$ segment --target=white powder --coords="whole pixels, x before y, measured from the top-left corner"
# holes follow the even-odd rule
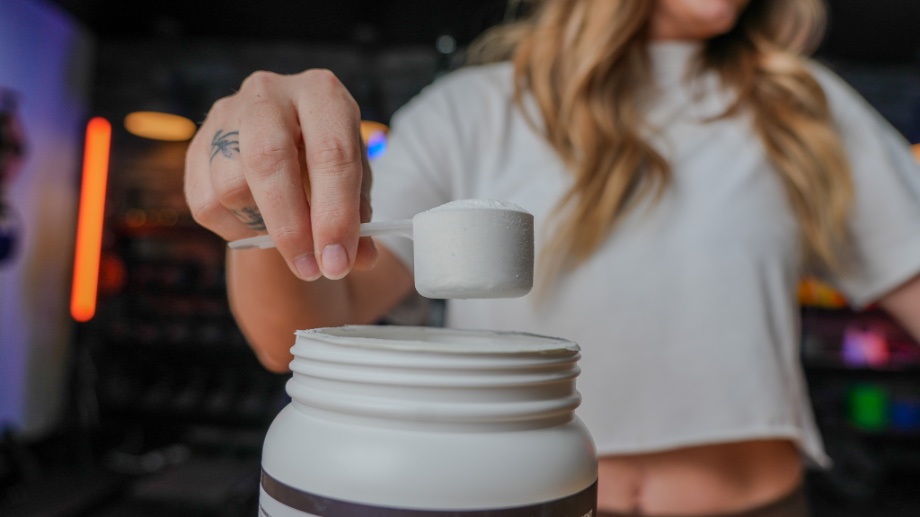
[[[507,210],[519,212],[528,213],[525,209],[514,203],[505,201],[486,199],[464,199],[450,202],[428,210],[429,212],[434,211],[457,209],[492,209]]]
[[[534,247],[533,216],[521,207],[510,202],[478,199],[470,199],[452,202],[418,214],[413,219],[413,230],[416,288],[423,295],[430,298],[507,298],[523,296],[531,290],[533,281]]]

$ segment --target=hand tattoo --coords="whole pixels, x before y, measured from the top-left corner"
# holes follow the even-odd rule
[[[217,154],[222,154],[224,157],[232,159],[235,153],[239,154],[239,131],[223,132],[223,130],[218,130],[213,137],[210,149],[211,153],[209,162],[213,160]]]
[[[254,207],[249,207],[232,211],[233,214],[251,229],[255,231],[265,231],[266,227],[263,219],[258,209]]]

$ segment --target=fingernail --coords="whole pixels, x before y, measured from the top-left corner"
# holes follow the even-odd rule
[[[344,247],[340,244],[330,244],[323,249],[322,256],[322,267],[324,276],[330,279],[339,279],[346,275],[348,267],[348,256]]]
[[[296,258],[294,262],[297,273],[300,278],[310,281],[315,280],[321,276],[321,273],[314,254],[310,253],[306,253]]]

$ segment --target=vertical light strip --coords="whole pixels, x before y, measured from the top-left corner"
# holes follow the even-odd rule
[[[71,314],[75,321],[84,322],[90,320],[95,314],[100,259],[107,179],[111,138],[111,124],[105,119],[98,116],[89,121],[86,131],[83,172],[77,228],[71,306]]]

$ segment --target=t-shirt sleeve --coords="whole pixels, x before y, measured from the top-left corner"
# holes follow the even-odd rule
[[[853,239],[853,255],[849,266],[841,273],[827,279],[842,291],[855,307],[865,307],[920,273],[920,166],[912,155],[909,143],[862,98],[839,78],[824,68],[816,67],[816,74],[826,93],[850,161],[855,196],[851,217],[850,228]]]
[[[459,127],[458,114],[449,92],[451,79],[445,78],[427,87],[418,95],[394,114],[385,152],[371,163],[373,182],[371,197],[374,221],[409,219],[416,214],[452,200],[453,180],[464,171],[464,161],[459,149]],[[413,242],[409,239],[397,236],[379,236],[376,240],[393,252],[411,269],[413,265]]]

